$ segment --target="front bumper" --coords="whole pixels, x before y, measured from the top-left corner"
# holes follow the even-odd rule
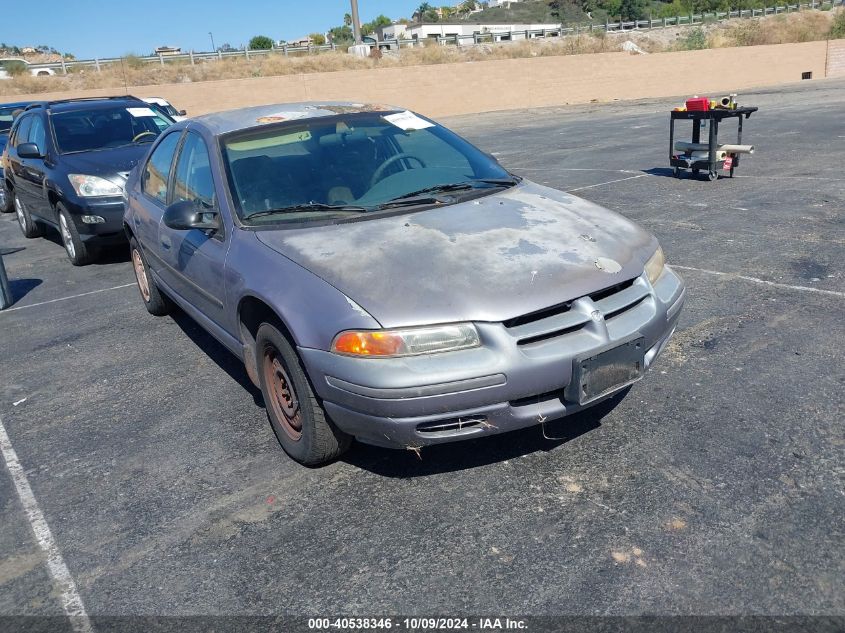
[[[684,301],[683,280],[668,266],[653,287],[643,275],[617,292],[596,294],[573,301],[565,312],[526,324],[476,323],[483,345],[477,348],[434,355],[392,359],[358,359],[302,347],[299,351],[316,390],[333,422],[342,430],[367,443],[397,448],[422,446],[520,429],[575,413],[612,396],[613,392],[582,406],[571,395],[570,385],[575,359],[641,337],[645,351],[644,366],[647,370],[671,338]]]
[[[77,202],[68,202],[68,209],[74,222],[81,239],[85,242],[94,242],[98,245],[126,244],[127,239],[123,229],[124,204],[123,197],[116,197],[92,198]],[[83,222],[82,216],[100,216],[105,222],[92,224]]]

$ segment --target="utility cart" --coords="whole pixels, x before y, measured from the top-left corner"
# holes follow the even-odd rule
[[[729,171],[731,177],[739,164],[740,152],[723,151],[719,149],[719,124],[725,119],[737,117],[738,121],[737,146],[742,143],[743,119],[748,119],[752,113],[757,111],[758,107],[737,107],[733,109],[718,108],[698,111],[694,110],[674,111],[670,112],[670,163],[675,177],[680,177],[681,169],[689,169],[696,176],[700,170],[706,170],[710,181],[718,180],[720,170]],[[691,143],[684,143],[688,148],[680,151],[675,148],[675,124],[676,120],[692,120],[693,124],[692,139]],[[707,143],[702,145],[700,140],[702,121],[709,121]]]

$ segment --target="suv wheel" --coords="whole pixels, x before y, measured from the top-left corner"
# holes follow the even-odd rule
[[[61,203],[57,203],[56,210],[59,221],[60,234],[68,257],[73,265],[78,266],[84,265],[93,261],[95,254],[81,239],[74,223],[70,215]]]
[[[147,263],[134,236],[130,241],[130,251],[137,284],[143,301],[148,312],[156,316],[164,316],[170,312],[171,304],[169,299],[161,293],[152,278]]]
[[[271,323],[263,323],[258,329],[256,337],[256,358],[261,389],[264,398],[266,411],[274,432],[286,453],[295,460],[306,465],[318,465],[331,461],[347,450],[351,443],[351,437],[342,432],[329,420],[313,390],[296,352],[283,334]]]
[[[28,238],[35,238],[43,235],[43,227],[34,221],[28,211],[25,204],[20,199],[16,191],[14,194],[14,205],[19,225],[24,236]]]

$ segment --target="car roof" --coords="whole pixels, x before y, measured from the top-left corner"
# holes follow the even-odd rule
[[[404,109],[382,104],[369,104],[358,102],[326,101],[324,102],[309,102],[285,103],[244,108],[203,115],[193,118],[192,122],[201,124],[215,135],[221,135],[236,131],[258,127],[263,124],[280,123],[286,121],[298,121],[335,116],[339,114],[370,112],[396,112]]]
[[[32,101],[27,101],[24,102],[0,103],[0,109],[15,108],[24,108],[36,102]]]
[[[105,108],[124,105],[136,105],[142,107],[148,105],[139,98],[130,95],[122,96],[71,99],[66,100],[48,101],[36,101],[29,104],[36,107],[39,106],[47,108],[52,112],[62,112],[80,110],[85,110]]]

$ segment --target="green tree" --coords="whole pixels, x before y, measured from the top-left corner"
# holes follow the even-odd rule
[[[348,27],[352,25],[352,18],[351,14],[347,13],[344,16],[343,21],[344,25]]]
[[[620,17],[624,20],[641,20],[646,18],[649,4],[647,0],[621,0],[619,8]]]
[[[421,23],[425,21],[426,17],[432,13],[433,9],[431,5],[427,2],[422,2],[419,6],[415,13]]]
[[[325,35],[321,33],[313,33],[309,35],[309,36],[315,46],[321,46],[325,45],[326,41]]]
[[[272,49],[274,45],[273,41],[270,37],[262,35],[258,35],[251,38],[247,47],[251,50],[265,50]]]

